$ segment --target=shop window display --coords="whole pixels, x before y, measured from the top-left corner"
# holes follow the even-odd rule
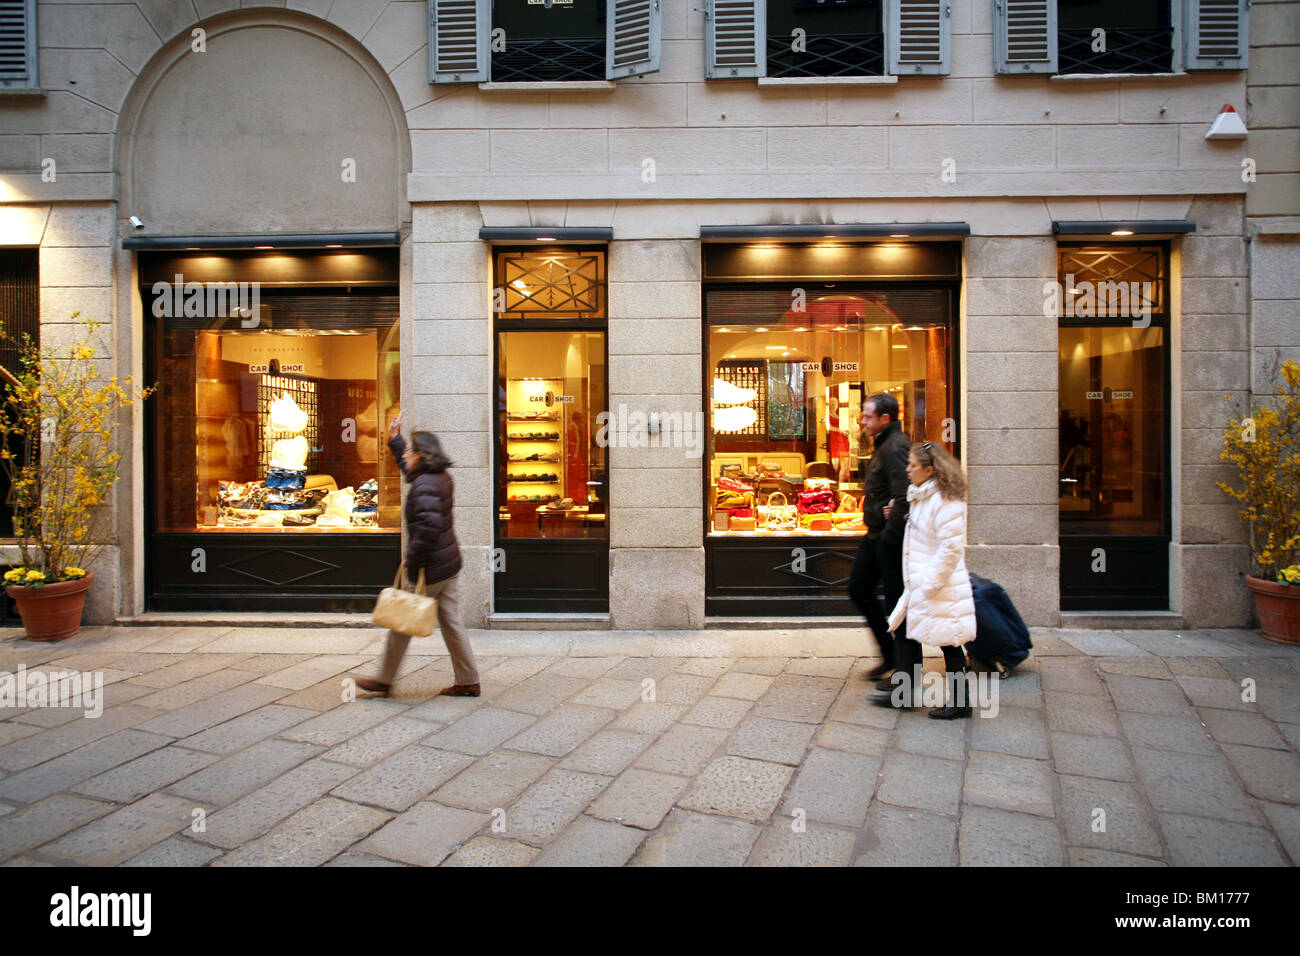
[[[951,290],[944,288],[814,288],[784,285],[706,290],[710,392],[709,496],[710,536],[859,535],[866,531],[861,521],[863,478],[871,452],[871,438],[859,425],[864,401],[880,391],[898,398],[903,429],[916,441],[938,441],[953,451]]]
[[[607,536],[604,494],[604,448],[597,443],[598,428],[592,427],[604,401],[604,333],[561,331],[499,332],[499,393],[498,510],[500,538],[575,537],[599,538]]]
[[[158,367],[162,381],[157,436],[160,475],[157,508],[159,530],[216,533],[279,532],[298,534],[400,533],[400,475],[380,436],[385,425],[400,410],[396,297],[263,295],[258,326],[247,330],[237,318],[170,320],[161,337]]]

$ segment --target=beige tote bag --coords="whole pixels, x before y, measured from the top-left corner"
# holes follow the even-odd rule
[[[432,597],[425,595],[425,570],[420,568],[415,591],[403,590],[405,562],[399,566],[393,586],[382,590],[373,611],[372,621],[375,625],[415,637],[426,637],[432,634],[437,622],[437,601]]]

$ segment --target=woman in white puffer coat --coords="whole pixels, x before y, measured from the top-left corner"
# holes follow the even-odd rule
[[[971,704],[963,646],[976,637],[976,620],[970,580],[964,557],[966,538],[966,479],[959,463],[938,444],[912,445],[907,471],[911,484],[908,490],[909,511],[903,547],[904,592],[888,623],[891,632],[906,620],[906,643],[914,645],[907,656],[915,666],[921,663],[921,645],[938,646],[944,655],[948,704],[929,713],[930,718],[949,719],[971,716]],[[919,667],[905,668],[918,681]]]

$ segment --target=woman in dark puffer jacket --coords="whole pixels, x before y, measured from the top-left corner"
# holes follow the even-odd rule
[[[410,487],[403,507],[408,536],[405,558],[407,578],[414,586],[421,568],[425,570],[426,594],[437,599],[438,624],[451,659],[456,683],[440,691],[440,695],[476,697],[480,695],[479,677],[469,639],[459,619],[457,576],[463,564],[453,527],[453,481],[446,469],[451,465],[434,434],[421,431],[413,432],[410,450],[400,434],[401,414],[389,424],[389,446]],[[355,678],[358,688],[387,696],[411,637],[390,630],[379,679]]]

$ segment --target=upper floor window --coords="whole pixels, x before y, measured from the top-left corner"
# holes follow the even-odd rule
[[[1152,74],[1199,70],[1239,70],[1247,68],[1248,32],[1248,0],[995,0],[995,64],[998,73],[1101,74]]]
[[[767,0],[767,77],[822,77],[883,75],[884,71],[884,38],[881,0]]]
[[[950,0],[705,0],[706,77],[714,78],[762,77],[777,78],[814,77],[864,77],[894,74],[947,74],[950,69]]]
[[[0,88],[22,89],[38,87],[37,52],[37,0],[0,0]]]
[[[1172,71],[1173,29],[1171,22],[1171,0],[1058,0],[1058,72],[1064,74],[1092,73],[1109,74],[1132,73],[1166,73]]]
[[[429,0],[430,24],[430,82],[435,83],[604,81],[658,71],[659,67],[662,0]]]

